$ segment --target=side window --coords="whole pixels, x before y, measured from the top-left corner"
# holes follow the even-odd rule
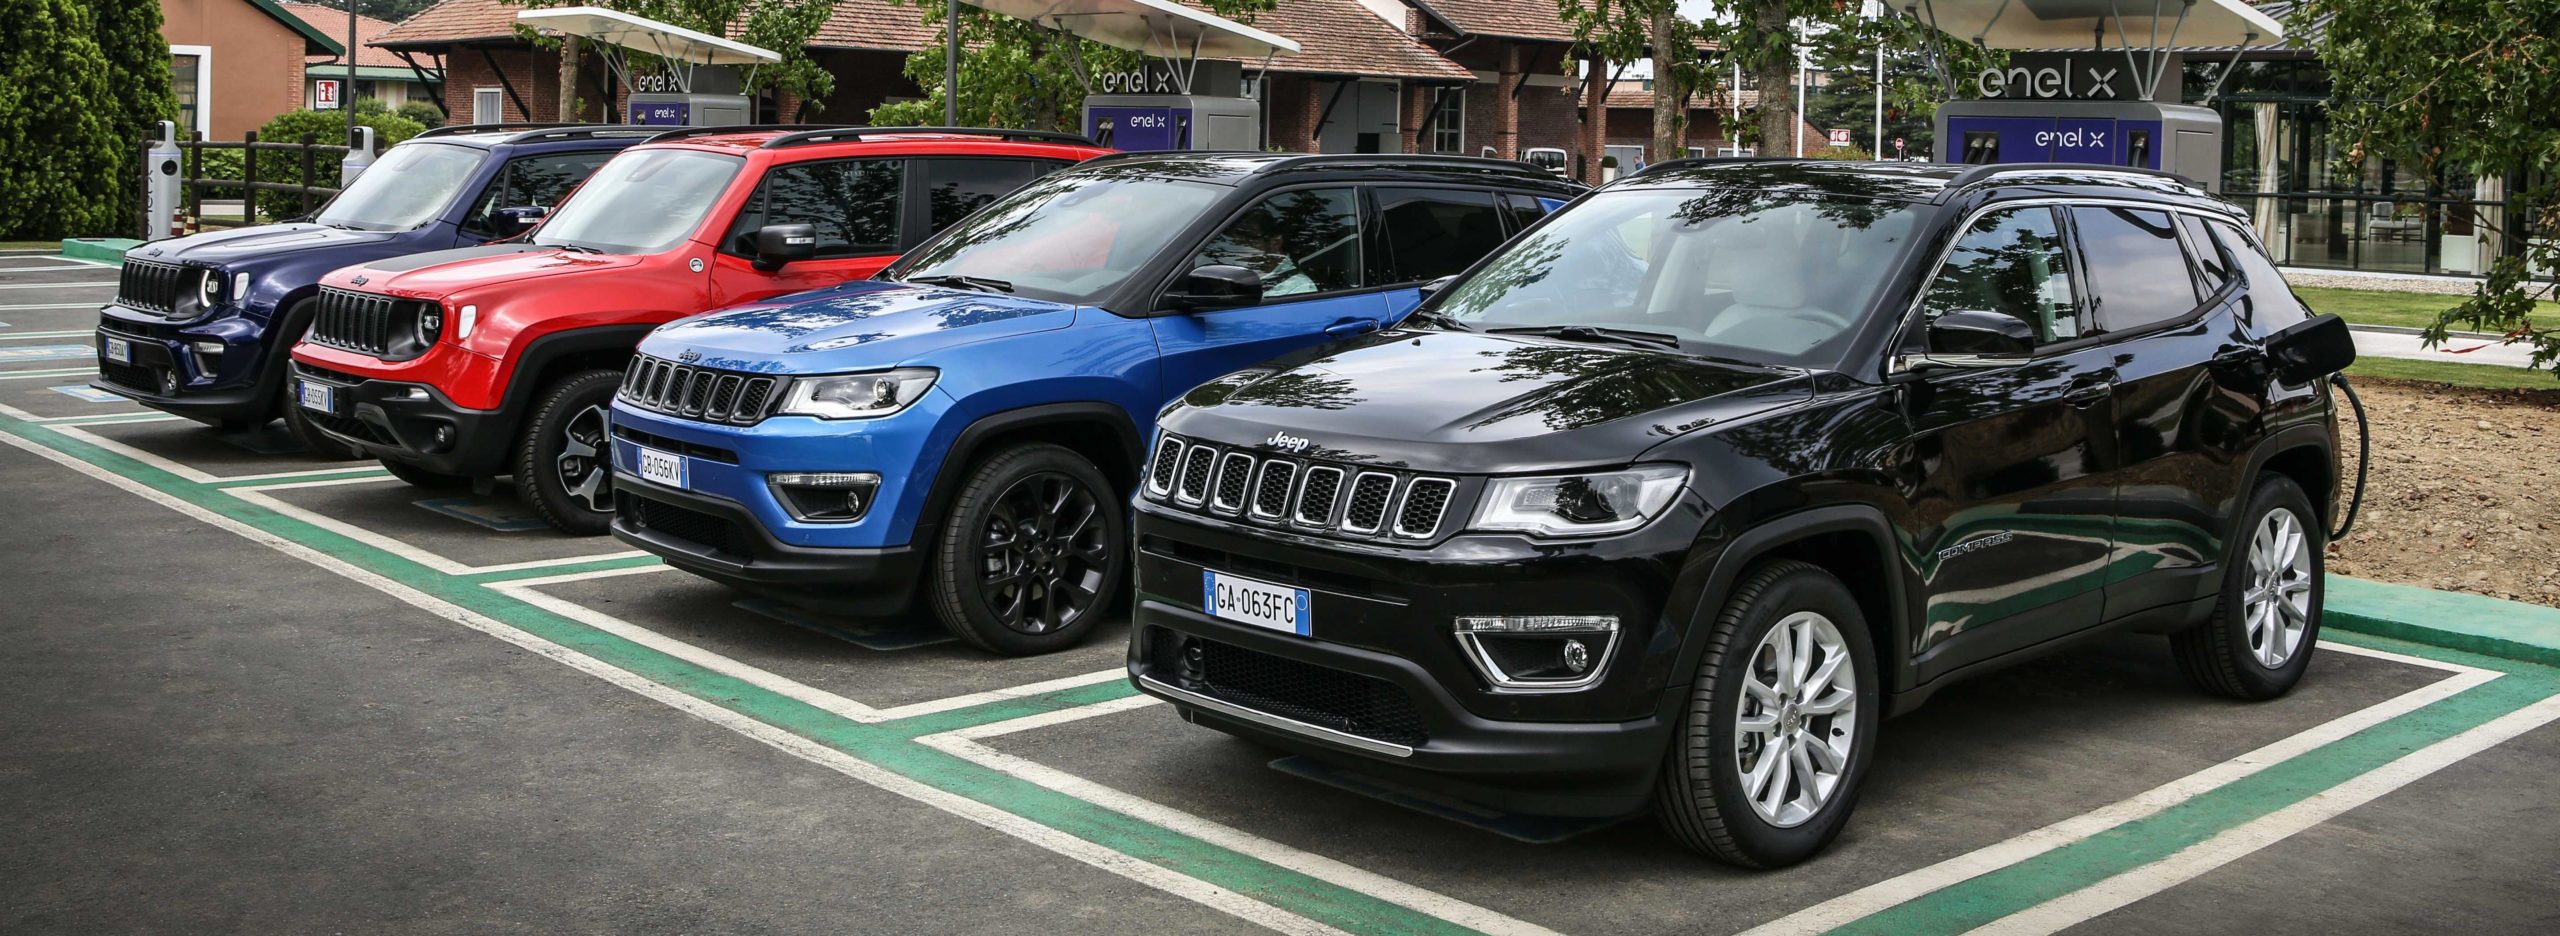
[[[1505,240],[1500,210],[1492,192],[1448,189],[1380,188],[1375,190],[1394,282],[1422,282],[1458,273],[1500,245]]]
[[[1502,196],[1506,211],[1512,220],[1511,233],[1516,234],[1539,222],[1548,212],[1548,207],[1542,200],[1534,196],[1514,193],[1507,193]]]
[[[554,208],[572,190],[614,154],[610,152],[592,152],[523,157],[510,161],[490,183],[465,218],[465,227],[476,233],[488,234],[498,231],[496,216],[499,209],[517,207]]]
[[[2242,318],[2257,335],[2267,335],[2308,319],[2312,313],[2300,303],[2272,262],[2250,237],[2234,226],[2219,222],[2211,222],[2207,225],[2249,290],[2243,306]]]
[[[2099,331],[2122,331],[2182,317],[2194,310],[2201,299],[2169,213],[2159,211],[2095,206],[2070,208],[2083,258],[2090,264],[2085,274],[2095,301]]]
[[[769,171],[732,226],[727,252],[743,255],[752,252],[752,233],[769,224],[811,224],[817,232],[816,257],[823,259],[886,253],[898,249],[904,189],[904,160],[834,160],[783,165]]]
[[[1346,188],[1294,190],[1271,196],[1235,219],[1227,228],[1207,241],[1193,257],[1189,268],[1222,264],[1240,266],[1261,274],[1266,297],[1280,297],[1361,287],[1361,236],[1355,189]]]
[[[2043,206],[1991,212],[1979,217],[1960,237],[1930,284],[1923,307],[1929,320],[1955,311],[1988,311],[2017,317],[2033,326],[2039,344],[2070,340],[2080,335],[2079,304],[2073,290],[2069,266],[2053,211]]]
[[[2209,296],[2219,293],[2234,275],[2233,260],[2227,251],[2216,243],[2206,229],[2206,222],[2198,216],[2182,213],[2176,216],[2201,279],[2200,291]]]
[[[915,160],[916,171],[921,173],[928,204],[931,231],[939,231],[966,217],[993,200],[1050,171],[1053,165],[1043,161],[1011,159],[928,159]]]

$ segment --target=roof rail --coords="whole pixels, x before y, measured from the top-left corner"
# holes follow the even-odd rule
[[[1715,165],[1766,164],[1814,162],[1819,160],[1801,157],[1756,156],[1708,156],[1704,157],[1685,157],[1651,163],[1631,173],[1620,176],[1621,180],[1679,168],[1690,168]]]
[[[471,134],[506,132],[588,126],[592,125],[572,123],[543,123],[517,122],[484,124],[450,125],[428,129],[412,137],[412,139]]]
[[[1007,141],[1050,143],[1081,146],[1098,146],[1084,135],[1053,131],[995,128],[932,127],[924,126],[890,127],[856,126],[805,130],[767,140],[761,148],[770,149],[827,142],[859,142],[867,137],[904,134],[929,134],[991,137]]]
[[[749,124],[745,125],[733,125],[677,128],[660,132],[644,141],[648,143],[667,142],[706,136],[764,132],[779,132],[786,133],[824,129],[842,129],[844,125],[806,124]]]
[[[501,142],[508,144],[550,140],[584,139],[605,136],[622,136],[653,135],[663,132],[652,127],[629,125],[566,125],[558,127],[524,131],[510,136]]]
[[[1957,174],[1946,183],[1937,200],[1942,202],[1960,189],[1985,182],[2004,174],[2035,172],[2068,172],[2122,175],[2165,180],[2202,190],[2202,186],[2192,179],[2170,172],[2139,167],[2115,166],[2079,163],[2046,162],[2042,163],[2015,163],[1974,165]]]
[[[1266,167],[1275,169],[1308,165],[1363,164],[1389,168],[1421,166],[1440,166],[1481,170],[1495,169],[1514,174],[1552,180],[1562,178],[1546,168],[1522,161],[1448,154],[1380,154],[1334,153],[1330,154],[1291,154],[1274,161]]]

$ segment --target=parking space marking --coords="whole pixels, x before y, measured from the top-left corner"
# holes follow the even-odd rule
[[[879,709],[657,632],[574,602],[533,590],[543,579],[525,579],[485,584],[487,588],[543,610],[701,668],[858,723],[873,724],[884,720]]]
[[[1091,804],[1423,913],[1485,933],[1556,936],[1555,931],[1458,899],[1265,838],[986,746],[985,739],[1149,707],[1162,701],[1134,693],[1126,697],[973,726],[917,738],[918,743]]]
[[[90,268],[94,263],[71,258],[36,255],[12,255],[0,258],[0,273],[82,269]],[[39,260],[48,262],[31,266],[18,261]]]
[[[0,290],[31,289],[68,289],[113,288],[119,285],[116,280],[106,280],[102,281],[55,283],[26,283],[0,284]]]
[[[2301,832],[2531,730],[2560,719],[2560,695],[2553,695],[2402,757],[2387,764],[2161,859],[1971,931],[1999,936],[2040,936],[2072,926],[2175,886]]]
[[[2389,660],[2449,672],[2450,676],[2305,730],[2123,800],[1839,896],[1745,931],[1741,936],[1789,936],[1822,933],[1955,885],[2026,861],[2162,811],[2405,714],[2424,708],[2500,677],[2495,671],[2322,639],[2319,649]]]
[[[95,367],[8,371],[0,371],[0,380],[35,379],[52,379],[92,375],[96,373]]]
[[[95,330],[59,330],[16,333],[0,335],[0,341],[9,341],[56,338],[87,337],[95,334]]]
[[[270,496],[266,491],[394,481],[394,476],[387,475],[297,482],[281,484],[236,485],[223,488],[225,492],[259,506],[449,575],[463,576],[537,569],[608,559],[644,556],[644,552],[635,550],[486,565],[473,565],[451,559],[400,539],[303,508]]]
[[[115,425],[183,420],[184,417],[163,413],[144,411],[42,418],[28,421],[39,425],[50,426]]]
[[[0,304],[0,311],[26,311],[49,310],[84,309],[96,310],[101,308],[100,303],[86,302],[84,303],[42,303],[20,304]]]

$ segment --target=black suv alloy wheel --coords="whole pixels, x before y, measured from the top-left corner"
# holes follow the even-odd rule
[[[1034,654],[1061,649],[1080,641],[1116,596],[1128,574],[1122,515],[1112,486],[1091,463],[1073,451],[1055,445],[1037,444],[1008,448],[974,467],[954,503],[939,539],[933,563],[933,608],[956,637],[982,649],[1003,654]]]

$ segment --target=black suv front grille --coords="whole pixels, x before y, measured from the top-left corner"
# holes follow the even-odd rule
[[[642,409],[691,420],[736,425],[752,425],[764,419],[778,403],[781,378],[692,365],[641,354],[636,356],[618,391],[620,400]]]
[[[201,275],[202,270],[194,270],[177,264],[127,259],[121,268],[116,303],[125,307],[169,316],[174,314],[181,297],[197,286],[196,279],[190,273]]]
[[[1430,737],[1422,715],[1408,693],[1390,682],[1212,640],[1158,630],[1155,668],[1159,678],[1171,677],[1182,688],[1249,709],[1366,738],[1412,747],[1424,745]],[[1183,663],[1192,648],[1199,654]]]
[[[743,558],[753,555],[748,537],[733,522],[715,515],[623,491],[617,491],[617,506],[620,517],[629,525],[704,546],[716,551]]]
[[[323,287],[318,297],[318,306],[307,338],[317,344],[371,355],[384,360],[407,360],[423,354],[436,336],[426,333],[421,321],[432,305],[425,301]]]
[[[1284,456],[1270,457],[1242,448],[1221,446],[1165,434],[1150,459],[1145,491],[1149,499],[1190,512],[1237,518],[1347,538],[1425,541],[1438,535],[1457,492],[1457,481],[1444,477],[1339,465]]]

